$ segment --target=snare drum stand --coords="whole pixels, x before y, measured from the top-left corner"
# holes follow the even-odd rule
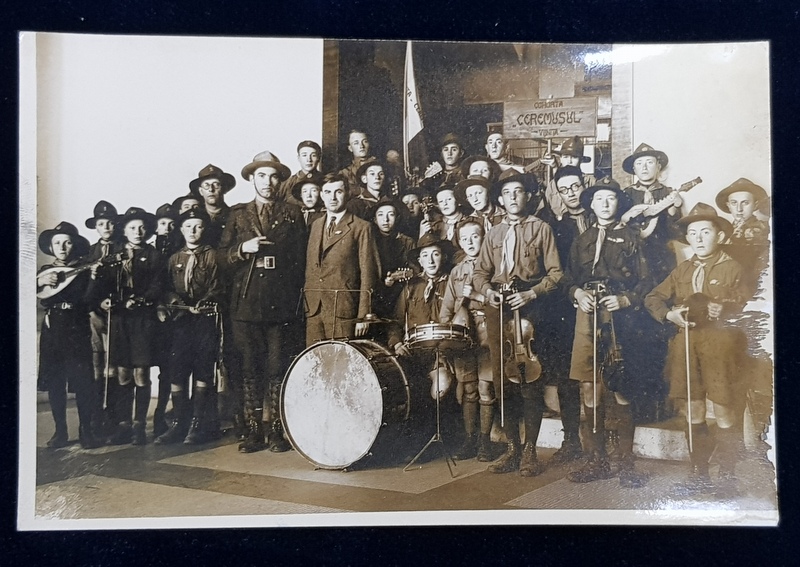
[[[433,443],[440,443],[451,477],[456,478],[452,466],[457,466],[456,462],[447,450],[441,435],[440,418],[440,401],[441,395],[439,374],[440,370],[440,349],[438,345],[435,350],[436,386],[436,430],[431,438],[408,464],[404,467],[403,471],[406,472],[422,455]],[[423,467],[419,466],[416,468],[420,469]]]

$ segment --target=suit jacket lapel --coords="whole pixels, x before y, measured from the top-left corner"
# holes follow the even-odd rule
[[[327,245],[324,245],[323,254],[346,235],[351,229],[351,225],[353,217],[351,212],[346,212],[342,217],[340,222],[336,226],[334,233],[327,242]],[[325,223],[325,229],[327,229],[327,223]]]

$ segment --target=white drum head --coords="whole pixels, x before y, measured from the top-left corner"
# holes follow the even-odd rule
[[[287,435],[295,449],[312,462],[323,468],[341,469],[353,464],[368,453],[380,431],[383,415],[383,400],[381,387],[374,369],[364,354],[348,343],[330,341],[313,345],[297,358],[288,371],[283,390],[282,413]]]

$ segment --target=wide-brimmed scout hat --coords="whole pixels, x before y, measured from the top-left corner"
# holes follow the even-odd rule
[[[281,163],[278,157],[268,151],[263,151],[254,156],[253,160],[242,169],[241,174],[244,179],[248,180],[255,170],[261,167],[271,167],[275,169],[282,181],[287,179],[291,176],[291,172],[288,167]]]
[[[513,182],[520,182],[527,193],[534,197],[539,196],[539,185],[537,177],[532,173],[523,173],[513,168],[509,168],[501,174],[497,180],[492,186],[492,193],[491,198],[496,201],[501,195],[503,186],[508,183]]]
[[[100,200],[94,207],[93,216],[85,221],[86,228],[95,229],[96,221],[100,219],[108,219],[116,222],[118,219],[118,211],[112,204],[104,200]]]
[[[196,208],[192,208],[179,215],[176,223],[178,227],[181,227],[185,221],[193,219],[199,219],[203,220],[206,227],[210,222],[210,218],[208,214],[204,209]]]
[[[325,175],[319,172],[314,171],[309,174],[304,175],[292,188],[291,191],[292,196],[298,201],[302,201],[301,196],[302,187],[307,184],[312,183],[321,189]]]
[[[203,198],[193,193],[192,193],[178,197],[174,200],[171,205],[175,213],[176,217],[180,214],[179,212],[184,201],[187,200],[194,200],[198,201],[198,207],[202,205],[204,202]]]
[[[636,160],[640,157],[647,156],[652,156],[656,158],[662,169],[668,165],[668,156],[663,152],[655,149],[646,143],[641,143],[636,149],[633,154],[624,159],[622,166],[623,170],[627,173],[634,174],[633,165]]]
[[[616,194],[618,202],[616,216],[618,218],[632,207],[633,203],[631,197],[624,192],[618,182],[607,176],[597,180],[592,186],[590,186],[580,194],[580,204],[586,211],[591,211],[591,203],[594,196],[597,191],[604,190],[612,191]]]
[[[484,161],[488,164],[490,171],[490,176],[489,180],[492,182],[498,179],[502,171],[498,163],[491,158],[487,156],[474,155],[464,158],[461,164],[461,170],[463,177],[468,178],[470,169],[473,163],[480,161]]]
[[[141,208],[137,207],[129,207],[124,214],[119,217],[119,224],[123,229],[130,222],[134,220],[139,220],[143,221],[146,233],[145,240],[154,233],[157,225],[156,217],[152,214]]]
[[[380,166],[386,173],[386,165],[380,160],[374,157],[369,157],[360,165],[356,172],[356,178],[359,185],[363,187],[365,184],[361,181],[361,177],[366,174],[368,169],[373,166]]]
[[[449,144],[454,144],[458,145],[460,149],[464,149],[463,143],[458,135],[453,132],[449,132],[443,136],[439,145],[439,149]]]
[[[566,155],[580,158],[580,162],[583,163],[591,161],[590,157],[584,155],[584,145],[582,140],[578,135],[565,140],[558,149],[554,149],[551,153],[558,155]]]
[[[407,255],[408,261],[414,265],[420,268],[418,258],[420,251],[426,247],[435,246],[439,247],[445,257],[445,261],[443,265],[453,258],[455,251],[455,247],[451,241],[444,239],[430,232],[426,232],[419,239],[415,248],[411,249]]]
[[[763,209],[764,205],[768,202],[769,198],[765,190],[751,181],[745,178],[741,178],[719,192],[715,198],[716,203],[718,208],[724,212],[730,213],[727,201],[730,194],[737,192],[750,192],[754,199],[759,205],[759,210]]]
[[[38,245],[40,250],[47,255],[54,256],[52,248],[52,238],[57,235],[61,234],[70,236],[73,244],[72,257],[78,257],[85,256],[90,251],[90,245],[89,241],[78,233],[78,229],[69,222],[61,221],[55,228],[45,230],[38,236]]]
[[[727,239],[733,233],[733,227],[731,223],[719,215],[714,207],[704,203],[700,202],[691,209],[687,215],[676,221],[677,225],[684,229],[684,232],[680,238],[682,242],[687,243],[685,230],[691,223],[699,221],[711,221],[720,230],[725,233]]]
[[[455,187],[455,195],[456,199],[462,206],[470,208],[471,206],[468,201],[466,195],[466,190],[470,187],[477,185],[486,188],[487,192],[487,198],[491,198],[492,184],[490,180],[478,175],[473,175],[459,182]]]
[[[207,179],[214,178],[219,180],[223,194],[228,192],[236,185],[236,181],[233,175],[225,172],[220,168],[211,164],[209,164],[199,171],[198,177],[189,183],[190,191],[199,196],[199,186]]]
[[[163,218],[169,218],[174,221],[178,219],[177,209],[173,208],[172,204],[166,203],[156,209],[155,216],[156,220]]]

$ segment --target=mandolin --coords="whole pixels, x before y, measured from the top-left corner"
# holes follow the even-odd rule
[[[702,182],[702,178],[698,177],[684,184],[664,198],[652,204],[643,204],[635,205],[622,216],[620,224],[624,226],[632,220],[640,215],[644,218],[649,218],[645,226],[641,229],[641,234],[642,238],[648,238],[654,231],[658,223],[660,213],[674,204],[676,198],[679,193],[688,191]]]
[[[71,284],[80,273],[92,269],[95,265],[108,266],[112,266],[121,263],[121,256],[117,254],[88,264],[70,267],[68,266],[55,266],[42,271],[41,273],[37,274],[37,278],[50,274],[56,274],[58,280],[55,286],[46,285],[36,293],[38,299],[46,299],[57,294]]]
[[[507,376],[517,376],[521,374],[525,382],[532,382],[540,379],[542,368],[538,358],[533,349],[534,329],[530,321],[522,319],[517,308],[513,312],[513,319],[507,323],[503,331],[504,337],[504,345],[506,372]],[[509,284],[505,284],[501,289],[504,303],[507,296],[518,292],[516,281],[513,281]]]
[[[384,284],[388,287],[392,286],[394,283],[406,281],[410,279],[414,276],[414,271],[410,268],[402,268],[397,270],[387,273]]]

